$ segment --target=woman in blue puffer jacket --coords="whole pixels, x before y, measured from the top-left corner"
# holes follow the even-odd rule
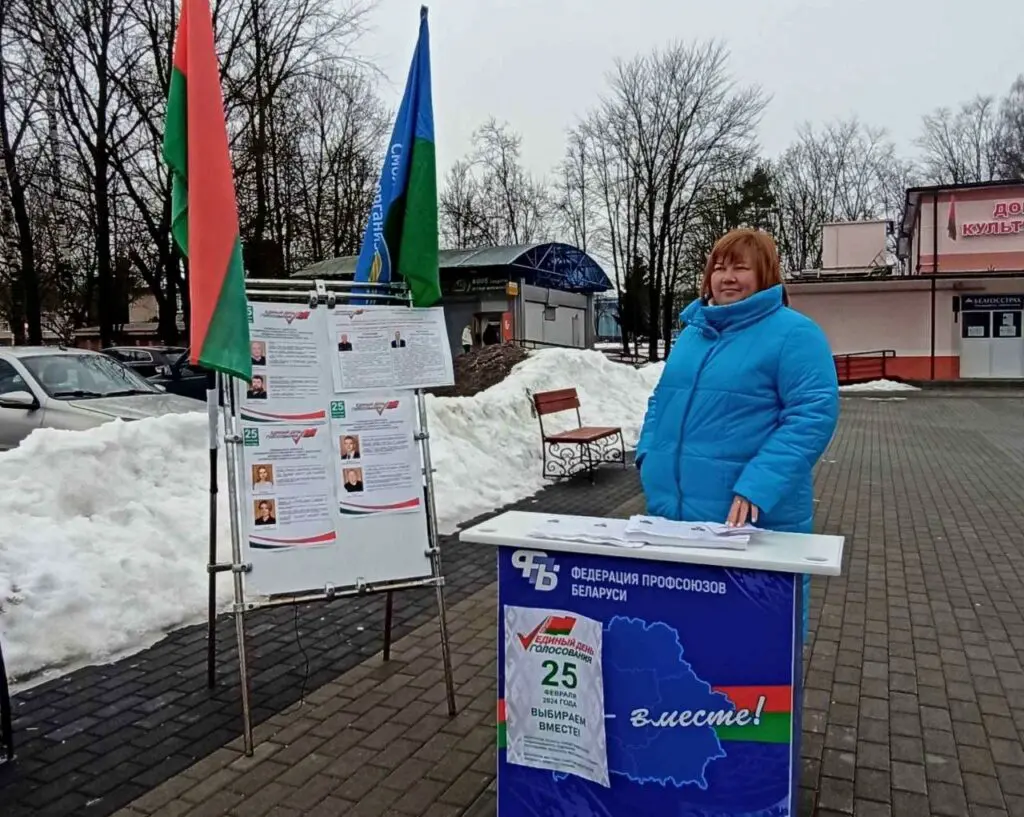
[[[717,242],[708,260],[699,297],[682,312],[684,326],[650,400],[635,454],[650,514],[683,521],[724,521],[738,526],[749,522],[770,530],[806,533],[812,531],[813,505],[812,469],[831,440],[837,424],[839,400],[836,372],[827,338],[813,321],[788,307],[775,243],[767,233],[747,229],[731,231]],[[804,638],[808,621],[809,577],[804,575]]]

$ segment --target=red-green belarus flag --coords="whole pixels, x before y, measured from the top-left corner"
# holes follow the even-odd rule
[[[163,147],[164,159],[172,171],[172,235],[189,264],[191,309],[191,363],[250,381],[252,373],[248,316],[236,200],[209,0],[183,0],[173,59]]]

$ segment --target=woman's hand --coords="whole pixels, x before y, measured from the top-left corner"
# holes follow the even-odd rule
[[[740,496],[736,496],[733,501],[726,523],[727,525],[735,527],[741,527],[749,522],[754,525],[757,522],[759,514],[759,510],[757,506],[752,504],[746,499]]]

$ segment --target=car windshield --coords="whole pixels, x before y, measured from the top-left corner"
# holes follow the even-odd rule
[[[143,378],[112,358],[102,354],[66,354],[56,353],[22,358],[21,362],[50,398],[62,399],[95,398],[139,394],[158,394],[162,392]]]

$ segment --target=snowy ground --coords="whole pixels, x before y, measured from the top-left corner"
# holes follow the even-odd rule
[[[919,388],[905,383],[883,379],[863,383],[846,385],[840,387],[840,391],[844,393],[902,392],[919,391]]]
[[[18,678],[63,672],[85,662],[107,659],[148,646],[169,630],[205,617],[208,507],[208,456],[204,413],[106,425],[87,432],[36,431],[21,447],[0,455],[0,629],[9,674]],[[461,521],[529,495],[542,487],[538,421],[532,416],[527,392],[575,386],[579,390],[584,424],[622,425],[628,446],[634,445],[649,395],[661,370],[660,364],[637,369],[610,361],[599,352],[553,349],[536,352],[499,385],[469,398],[428,398],[440,525],[449,532]],[[220,493],[220,560],[228,559],[227,491]],[[219,582],[222,603],[230,602],[230,581]]]

